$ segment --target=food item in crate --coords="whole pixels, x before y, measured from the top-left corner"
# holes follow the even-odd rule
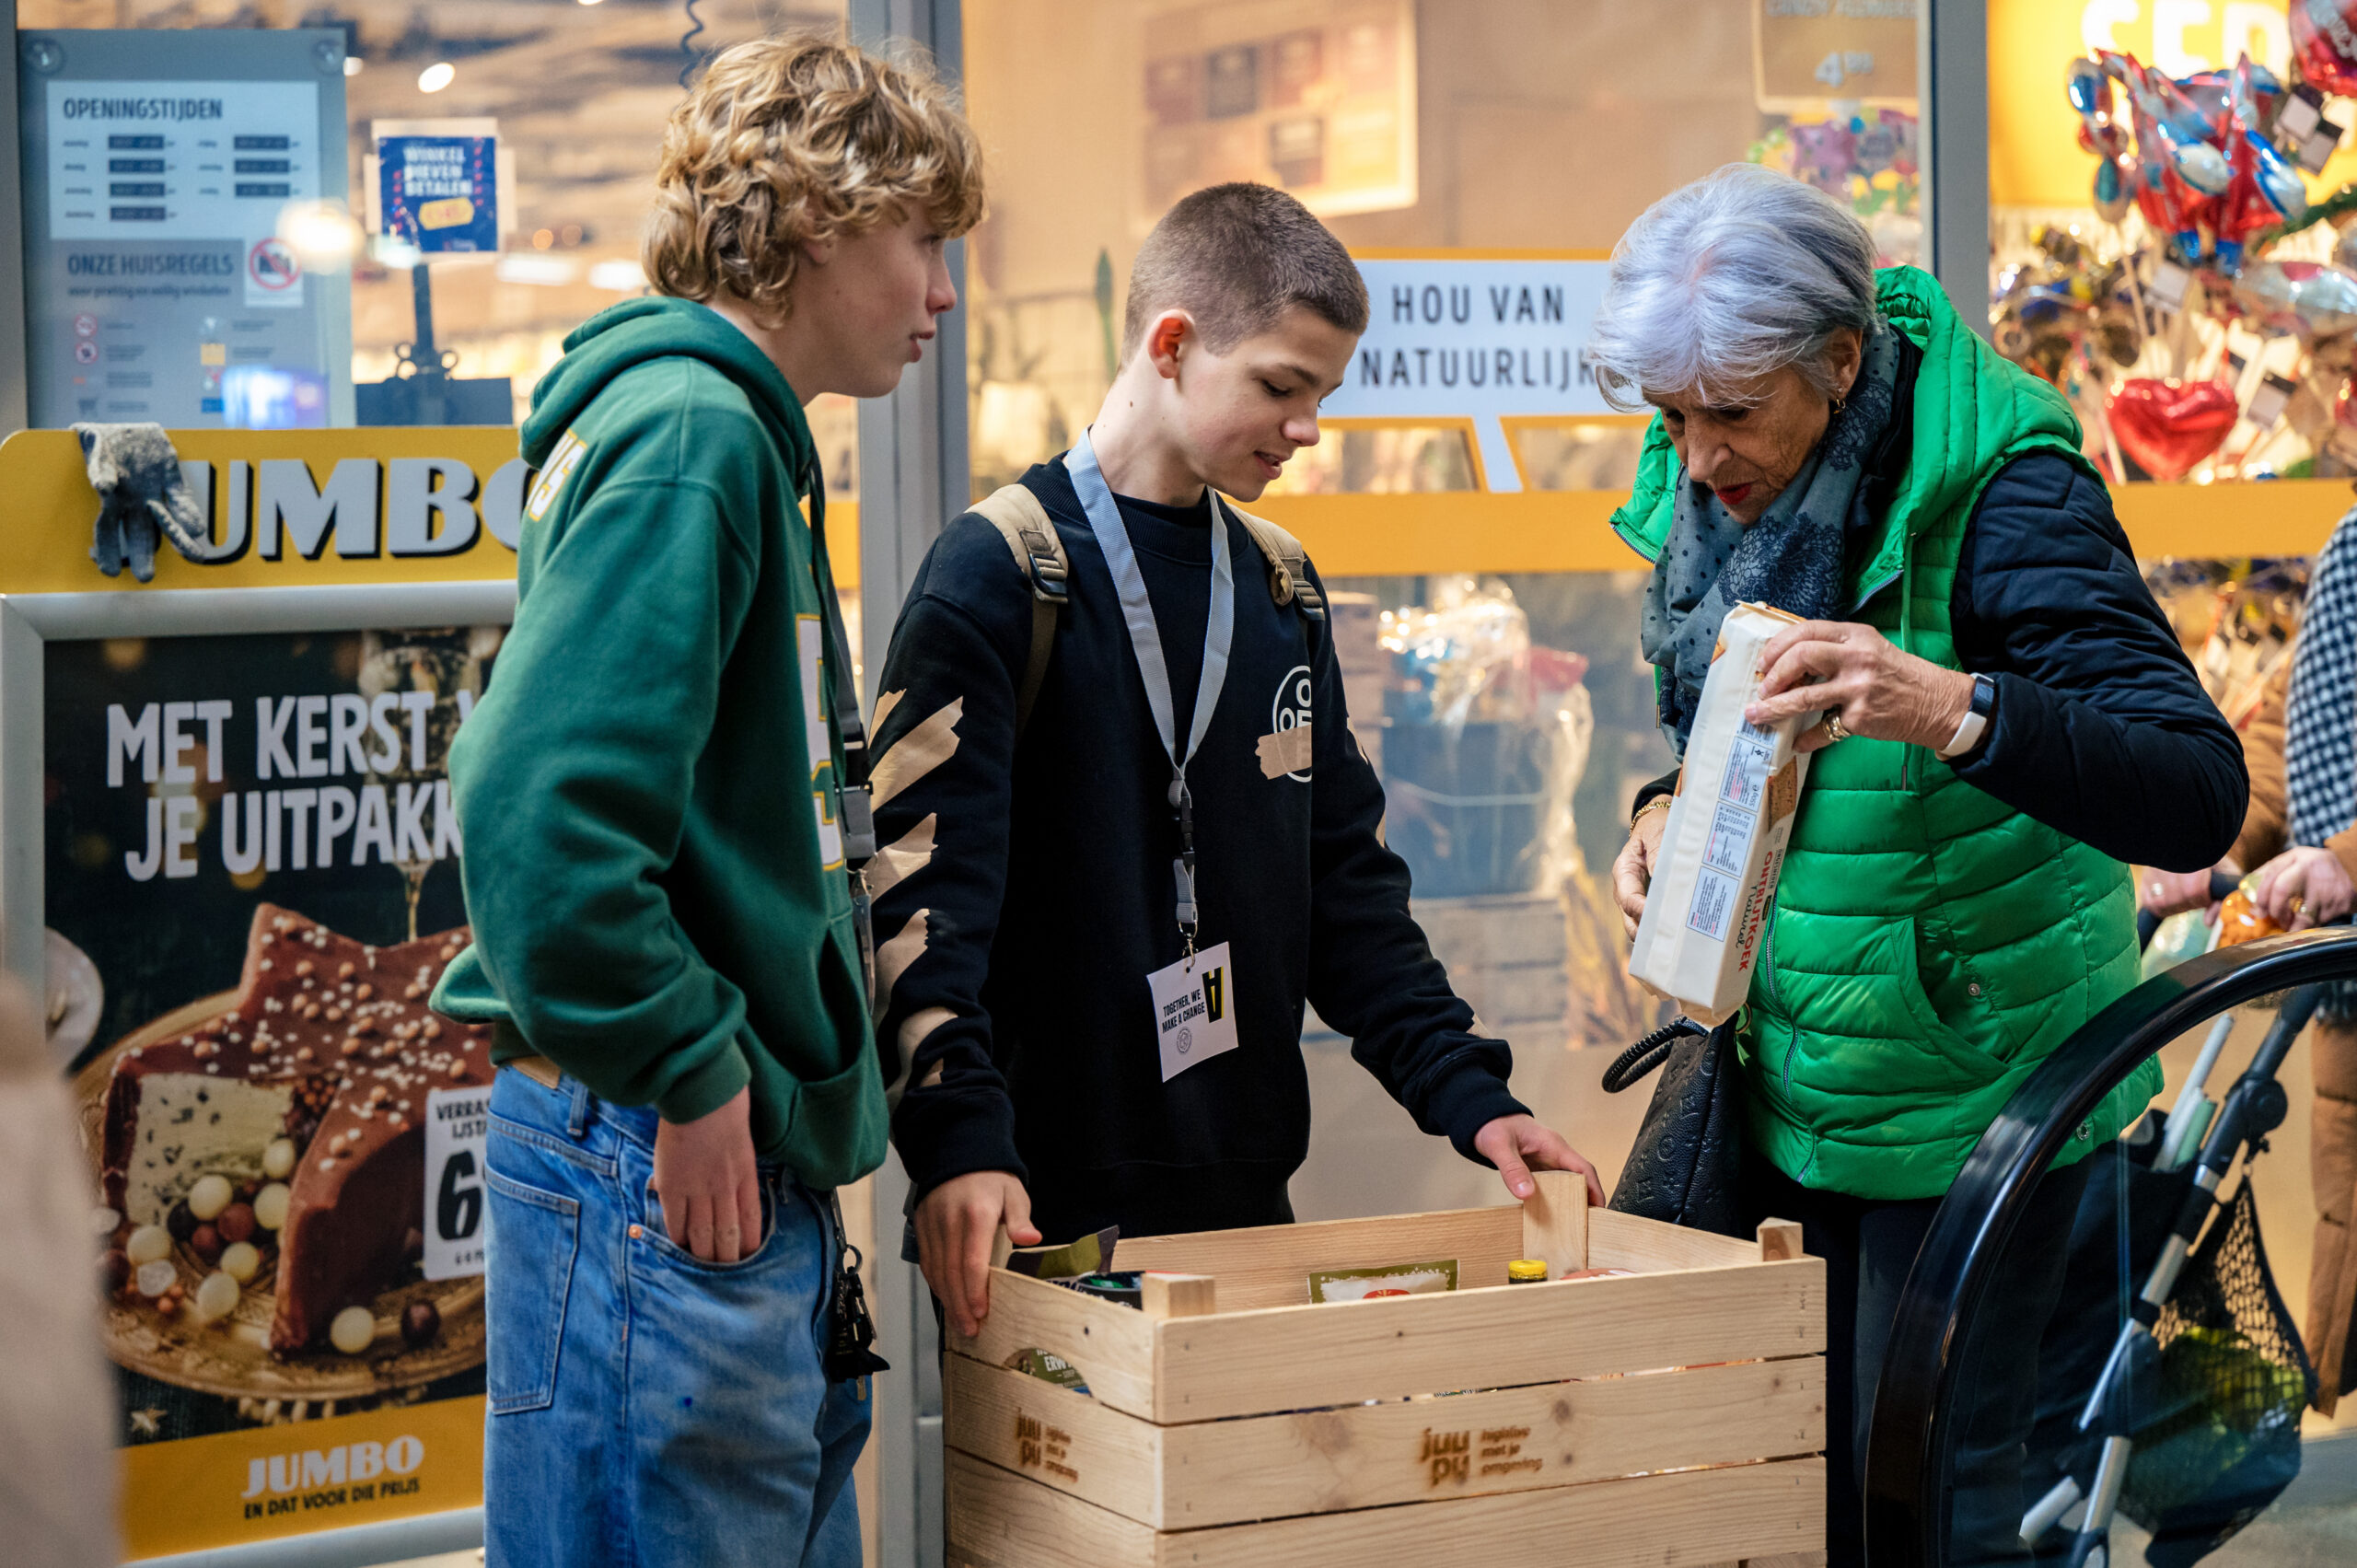
[[[1747,724],[1743,711],[1757,697],[1764,673],[1759,657],[1769,642],[1799,619],[1771,606],[1746,602],[1725,615],[1686,748],[1677,796],[1670,807],[1629,966],[1629,974],[1655,992],[1681,1005],[1689,1017],[1714,1026],[1731,1016],[1748,993],[1809,760],[1795,749],[1797,737],[1816,721],[1805,713],[1767,731]]]
[[[1074,1278],[1055,1279],[1049,1282],[1081,1294],[1143,1310],[1142,1271],[1127,1271],[1115,1272],[1097,1272]]]
[[[1312,1272],[1307,1277],[1309,1300],[1314,1304],[1364,1300],[1379,1292],[1389,1294],[1431,1294],[1457,1290],[1458,1280],[1458,1260],[1449,1259],[1371,1267]]]
[[[274,1231],[278,1253],[271,1347],[284,1354],[316,1346],[339,1311],[397,1283],[408,1269],[407,1236],[423,1225],[425,1098],[431,1089],[488,1086],[493,1076],[487,1029],[459,1025],[432,1012],[424,1001],[439,974],[468,941],[463,927],[388,948],[367,947],[278,906],[260,904],[250,929],[240,987],[230,1008],[175,1039],[125,1052],[115,1063],[103,1109],[102,1162],[106,1200],[135,1226],[162,1228],[184,1204],[193,1224],[210,1220],[224,1247],[216,1266],[242,1282],[260,1270],[259,1231]]]
[[[1592,1268],[1569,1272],[1560,1277],[1563,1281],[1580,1281],[1607,1278],[1633,1277],[1637,1271],[1619,1268]]]
[[[1112,1225],[1070,1243],[1013,1249],[1004,1265],[1010,1272],[1052,1281],[1069,1279],[1110,1271],[1120,1227]]]
[[[1085,1395],[1089,1394],[1090,1390],[1082,1374],[1065,1359],[1051,1353],[1034,1347],[1028,1347],[1010,1355],[1004,1364],[1007,1368]]]
[[[1507,1269],[1508,1284],[1523,1284],[1547,1282],[1549,1278],[1549,1266],[1544,1260],[1531,1259],[1518,1259],[1508,1261]]]

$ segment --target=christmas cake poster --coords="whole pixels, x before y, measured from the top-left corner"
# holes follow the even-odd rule
[[[44,697],[47,1015],[52,1047],[74,1078],[88,1167],[97,1274],[122,1402],[124,1543],[135,1557],[325,1529],[479,1504],[483,1339],[481,1278],[427,1279],[420,1264],[428,1210],[424,1122],[436,1110],[478,1115],[491,1078],[487,1040],[426,1007],[432,982],[466,940],[459,867],[464,843],[446,778],[448,748],[495,663],[501,627],[49,642]],[[479,1227],[482,1206],[470,1166],[442,1174],[441,1219]]]

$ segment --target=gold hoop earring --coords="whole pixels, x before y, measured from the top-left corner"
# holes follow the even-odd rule
[[[1846,393],[1835,393],[1830,400],[1830,413],[1838,416],[1843,410],[1846,405]]]

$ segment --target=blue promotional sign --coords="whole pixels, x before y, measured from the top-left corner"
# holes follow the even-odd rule
[[[1524,488],[1504,424],[1517,420],[1609,414],[1580,352],[1609,273],[1604,259],[1454,256],[1445,254],[1423,258],[1374,257],[1358,261],[1370,298],[1371,319],[1347,378],[1321,407],[1324,416],[1338,419],[1470,419],[1486,489],[1496,494]]]
[[[410,243],[425,255],[496,251],[499,244],[495,137],[491,135],[402,135],[383,136],[377,143],[379,199],[383,233]]]

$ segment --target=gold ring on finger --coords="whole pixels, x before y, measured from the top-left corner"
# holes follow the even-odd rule
[[[1824,722],[1825,727],[1831,740],[1837,742],[1850,738],[1852,734],[1843,722],[1840,708],[1827,709]]]

